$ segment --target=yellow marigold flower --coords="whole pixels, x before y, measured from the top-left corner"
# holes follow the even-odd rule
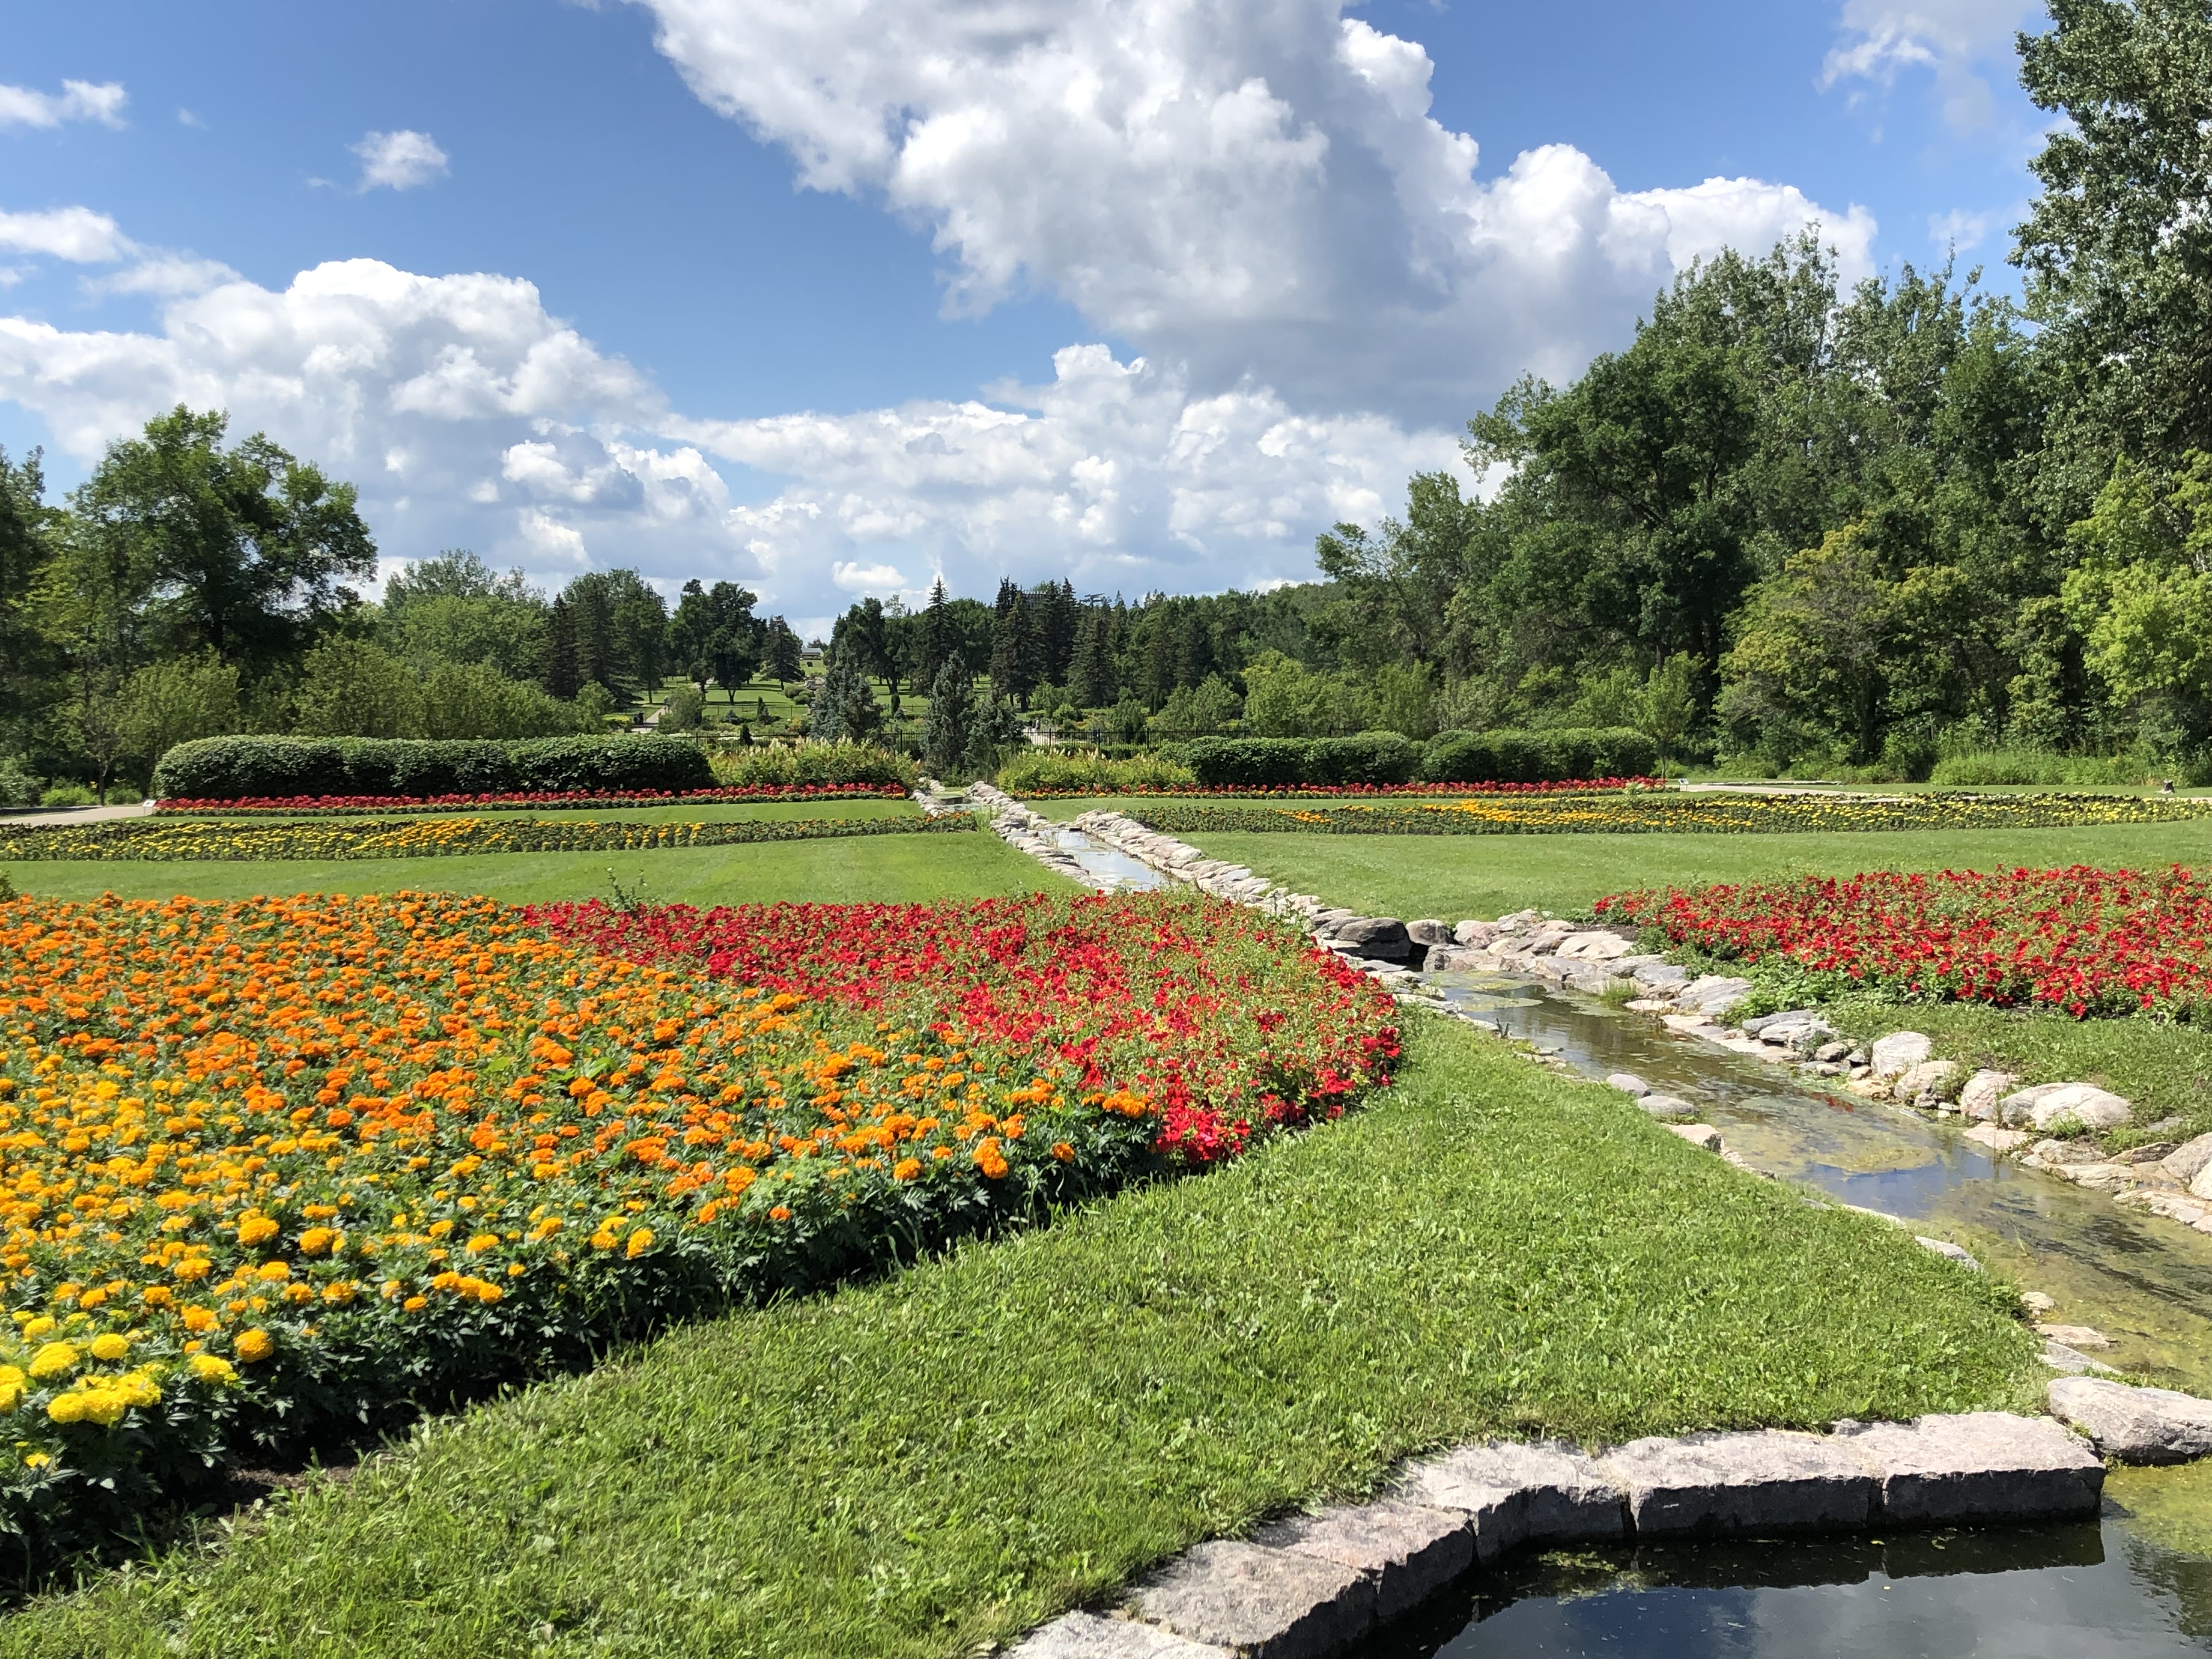
[[[128,1352],[130,1345],[128,1338],[118,1333],[105,1333],[94,1338],[89,1345],[89,1350],[94,1358],[105,1362],[112,1362],[121,1359]]]
[[[477,1252],[496,1247],[500,1242],[498,1234],[486,1232],[475,1235],[468,1239],[464,1248],[471,1252]]]
[[[41,1379],[63,1374],[75,1368],[79,1360],[78,1349],[66,1340],[45,1344],[33,1357],[28,1368],[29,1376]]]
[[[38,1451],[26,1453],[24,1459],[26,1466],[33,1468],[44,1468],[52,1462],[52,1458],[48,1454]]]
[[[1075,1150],[1069,1143],[1060,1141],[1054,1143],[1051,1149],[1051,1154],[1058,1162],[1066,1163],[1072,1161],[1075,1156]]]
[[[780,1205],[772,1207],[769,1212],[770,1219],[777,1221],[788,1220],[793,1213],[788,1207]]]
[[[221,1384],[234,1381],[237,1374],[234,1366],[228,1361],[219,1357],[204,1353],[195,1353],[188,1359],[188,1367],[194,1377],[201,1382]]]
[[[56,1321],[50,1316],[40,1316],[30,1319],[21,1327],[21,1334],[27,1339],[35,1339],[49,1333],[56,1328]]]
[[[240,1243],[249,1247],[259,1244],[276,1237],[282,1229],[277,1223],[268,1217],[257,1215],[249,1217],[239,1224],[237,1234]]]
[[[69,1392],[56,1395],[47,1404],[47,1416],[55,1423],[65,1425],[81,1421],[85,1415],[86,1396],[81,1393]]]
[[[275,1260],[261,1264],[256,1271],[256,1276],[262,1280],[271,1281],[282,1281],[291,1278],[291,1271],[288,1263],[281,1260]]]
[[[909,1157],[900,1160],[894,1165],[892,1173],[895,1180],[901,1182],[908,1182],[917,1178],[921,1173],[923,1166],[919,1159]]]
[[[427,1297],[419,1295],[405,1297],[401,1304],[404,1311],[419,1311],[427,1305]]]
[[[602,1250],[612,1249],[621,1242],[615,1234],[603,1228],[592,1235],[588,1242],[593,1249]]]
[[[649,1250],[654,1242],[654,1235],[650,1229],[638,1228],[631,1232],[626,1243],[625,1254],[628,1259],[636,1259]]]
[[[203,1333],[213,1329],[218,1322],[217,1316],[211,1309],[199,1305],[187,1305],[181,1314],[182,1322],[187,1329],[196,1333]]]
[[[301,1235],[300,1248],[303,1254],[310,1255],[318,1255],[331,1248],[340,1236],[335,1230],[326,1227],[318,1226],[308,1229]]]
[[[360,1286],[352,1280],[340,1280],[325,1285],[321,1291],[321,1297],[325,1303],[339,1305],[349,1304],[357,1297]]]
[[[258,1327],[240,1333],[234,1344],[234,1351],[241,1360],[250,1363],[257,1362],[268,1357],[274,1352],[275,1344],[267,1332]]]

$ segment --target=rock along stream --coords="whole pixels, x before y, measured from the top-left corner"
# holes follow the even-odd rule
[[[2133,1659],[2212,1653],[2212,1461],[2177,1468],[2114,1468],[2099,1522],[1868,1538],[1686,1543],[1555,1553],[1508,1561],[1472,1580],[1465,1595],[1371,1642],[1369,1659],[1956,1659],[1984,1653],[2020,1659]],[[1593,1079],[1631,1071],[1661,1091],[1691,1102],[1751,1168],[1954,1239],[2014,1284],[2054,1298],[2049,1322],[2093,1328],[2112,1340],[2092,1357],[2173,1388],[2212,1395],[2212,1237],[2005,1161],[1900,1108],[1809,1088],[1780,1068],[1668,1031],[1654,1021],[1526,979],[1454,972],[1426,978],[1449,1008]],[[1062,824],[1051,840],[1102,883],[1134,890],[1165,884],[1157,871]]]

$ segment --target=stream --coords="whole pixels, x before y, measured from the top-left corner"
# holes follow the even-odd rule
[[[2097,1522],[1855,1538],[1636,1544],[1510,1558],[1366,1647],[1368,1659],[1949,1659],[1984,1654],[2025,1659],[2136,1659],[2212,1653],[2212,1461],[2172,1468],[2115,1468],[2107,1478],[2104,1513]],[[1694,1104],[1751,1167],[1962,1243],[1995,1273],[2056,1300],[2046,1322],[2094,1328],[2112,1340],[2091,1357],[2188,1392],[2212,1395],[2212,1238],[2002,1159],[1905,1109],[1807,1085],[1781,1067],[1670,1032],[1656,1021],[1515,975],[1455,973],[1426,976],[1449,1008],[1594,1079],[1624,1071]],[[1053,838],[1088,870],[1127,890],[1158,888],[1165,879],[1139,861],[1062,825]]]

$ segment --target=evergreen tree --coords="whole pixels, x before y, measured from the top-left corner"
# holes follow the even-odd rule
[[[1038,684],[1038,653],[1034,621],[1027,596],[1007,582],[1002,589],[1002,605],[997,618],[989,672],[994,696],[1007,697],[1018,702]]]
[[[875,734],[882,724],[882,714],[856,653],[849,650],[835,653],[810,705],[807,726],[809,736],[823,741],[866,742]]]
[[[1112,649],[1110,615],[1103,606],[1085,612],[1079,634],[1079,641],[1069,670],[1069,689],[1073,702],[1085,709],[1111,706],[1119,695]]]
[[[781,615],[770,618],[767,625],[763,660],[768,672],[775,678],[781,690],[804,678],[803,643]]]
[[[975,719],[976,701],[972,677],[957,650],[942,662],[932,684],[931,699],[924,735],[924,760],[933,775],[943,781],[960,772],[964,765]]]
[[[941,574],[934,580],[926,609],[917,621],[911,669],[915,685],[934,684],[940,668],[958,651],[949,597]]]
[[[565,701],[574,698],[586,681],[582,672],[575,611],[564,597],[555,598],[549,614],[546,651],[543,679],[548,692]]]
[[[1030,608],[1036,636],[1037,675],[1042,681],[1057,684],[1066,684],[1082,617],[1071,582],[1063,581],[1042,583],[1030,595]]]

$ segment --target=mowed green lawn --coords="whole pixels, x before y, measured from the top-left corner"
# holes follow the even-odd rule
[[[210,898],[309,892],[357,894],[407,890],[479,893],[511,903],[611,896],[615,880],[653,902],[707,904],[797,901],[865,903],[959,900],[1061,888],[1068,884],[986,831],[872,836],[718,848],[372,860],[246,862],[19,861],[2,866],[21,892],[80,900],[110,892],[131,898],[163,898],[177,895]]]
[[[0,1656],[331,1656],[333,1659],[521,1659],[521,1656],[750,1656],[751,1659],[954,1659],[1105,1591],[1187,1545],[1324,1494],[1361,1492],[1409,1452],[1495,1432],[1596,1437],[2026,1404],[2033,1395],[2032,1341],[2003,1289],[1919,1248],[1902,1231],[1752,1178],[1668,1134],[1618,1093],[1540,1071],[1492,1039],[1421,1016],[1402,1082],[1362,1112],[1205,1176],[1125,1193],[1039,1231],[972,1246],[879,1283],[688,1327],[578,1377],[530,1389],[434,1427],[345,1480],[316,1480],[228,1535],[0,1619]]]
[[[1633,889],[1772,880],[1808,874],[1847,875],[1873,870],[1918,871],[2091,866],[2107,867],[2212,864],[2212,820],[2188,823],[2033,830],[1710,835],[1493,835],[1427,836],[1237,833],[1191,836],[1206,854],[1244,865],[1273,881],[1364,912],[1403,918],[1492,919],[1528,906],[1565,914],[1583,909],[1600,896]]]

